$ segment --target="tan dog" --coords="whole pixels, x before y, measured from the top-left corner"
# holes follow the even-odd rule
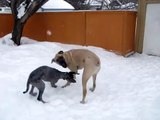
[[[67,67],[73,72],[78,72],[79,69],[83,69],[84,67],[82,78],[83,95],[83,97],[81,103],[85,103],[85,100],[87,92],[87,82],[92,75],[93,79],[93,86],[90,90],[93,92],[95,90],[96,86],[96,78],[99,71],[101,67],[100,60],[98,56],[92,52],[88,50],[84,49],[73,49],[65,52],[62,51],[58,52],[52,60],[52,62],[55,62],[65,68]],[[67,83],[64,87],[68,86],[70,84],[68,81]]]

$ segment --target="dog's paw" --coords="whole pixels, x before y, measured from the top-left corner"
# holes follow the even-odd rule
[[[35,92],[34,93],[30,92],[30,95],[35,96],[38,94]]]
[[[81,104],[85,104],[86,102],[82,100],[83,101],[80,101]]]
[[[92,92],[94,92],[95,89],[93,88],[88,89]]]
[[[67,86],[65,85],[60,88],[65,88]]]
[[[43,103],[48,103],[42,99],[37,98],[37,100]]]
[[[61,87],[62,88],[64,88],[70,85],[71,84],[66,84]]]
[[[57,85],[51,85],[52,87],[57,88]]]

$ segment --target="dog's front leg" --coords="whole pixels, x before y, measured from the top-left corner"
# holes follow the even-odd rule
[[[51,86],[55,88],[57,88],[57,85],[55,85],[55,82],[51,81]]]
[[[70,85],[70,82],[66,81],[68,82],[63,86],[61,87],[64,88]]]

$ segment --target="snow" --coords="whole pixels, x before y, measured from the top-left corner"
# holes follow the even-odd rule
[[[11,34],[6,34],[8,35],[4,36],[0,42],[7,45],[11,46],[15,46],[14,42],[11,40]]]
[[[147,54],[157,55],[160,56],[160,33],[159,35],[160,27],[160,4],[147,4],[146,18],[145,25],[144,40],[143,52]]]
[[[50,0],[41,7],[44,9],[74,9],[74,7],[65,1],[63,0]]]
[[[18,15],[17,16],[19,19],[24,16],[25,12],[25,6],[26,6],[25,2],[22,2],[18,8],[17,11],[18,11]]]
[[[52,42],[38,42],[28,38],[23,37],[22,40],[22,45],[20,46],[9,45],[2,42],[5,38],[0,38],[0,82],[1,80],[0,89],[0,99],[1,103],[0,108],[0,120],[72,120],[160,120],[160,57],[150,56],[143,54],[139,54],[137,53],[127,58],[123,57],[107,51],[101,48],[96,47],[92,46],[84,47],[86,46],[71,45]],[[51,60],[56,53],[61,50],[69,50],[75,48],[81,48],[88,49],[96,53],[101,59],[102,67],[98,75],[97,80],[97,87],[94,93],[88,91],[86,104],[79,104],[82,95],[81,80],[82,74],[82,70],[79,71],[80,75],[77,75],[76,83],[71,84],[70,86],[65,88],[60,87],[65,84],[65,81],[59,80],[57,84],[59,88],[52,88],[49,83],[46,82],[46,88],[43,95],[43,99],[49,103],[44,104],[36,100],[36,97],[33,97],[28,94],[21,93],[26,89],[26,84],[29,73],[36,68],[43,65],[47,65],[58,69],[62,71],[70,71],[67,69],[63,68],[55,63],[51,64]],[[88,84],[88,88],[92,86],[92,80],[89,80]]]
[[[129,8],[134,8],[135,6],[133,2],[131,2],[121,5],[121,9],[124,9],[128,7]]]

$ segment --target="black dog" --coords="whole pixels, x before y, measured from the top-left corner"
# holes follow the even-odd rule
[[[30,73],[27,83],[27,86],[26,91],[22,92],[24,93],[28,92],[30,83],[32,86],[31,91],[30,89],[30,94],[34,96],[35,96],[38,94],[34,92],[33,91],[35,87],[39,90],[39,94],[37,98],[37,100],[42,101],[44,103],[46,102],[44,101],[43,101],[42,97],[43,91],[44,93],[45,86],[44,82],[42,80],[46,81],[51,83],[51,86],[56,88],[57,86],[55,84],[59,79],[68,80],[66,81],[74,83],[76,82],[74,78],[75,74],[78,74],[74,72],[62,72],[56,69],[46,66],[41,66]]]

